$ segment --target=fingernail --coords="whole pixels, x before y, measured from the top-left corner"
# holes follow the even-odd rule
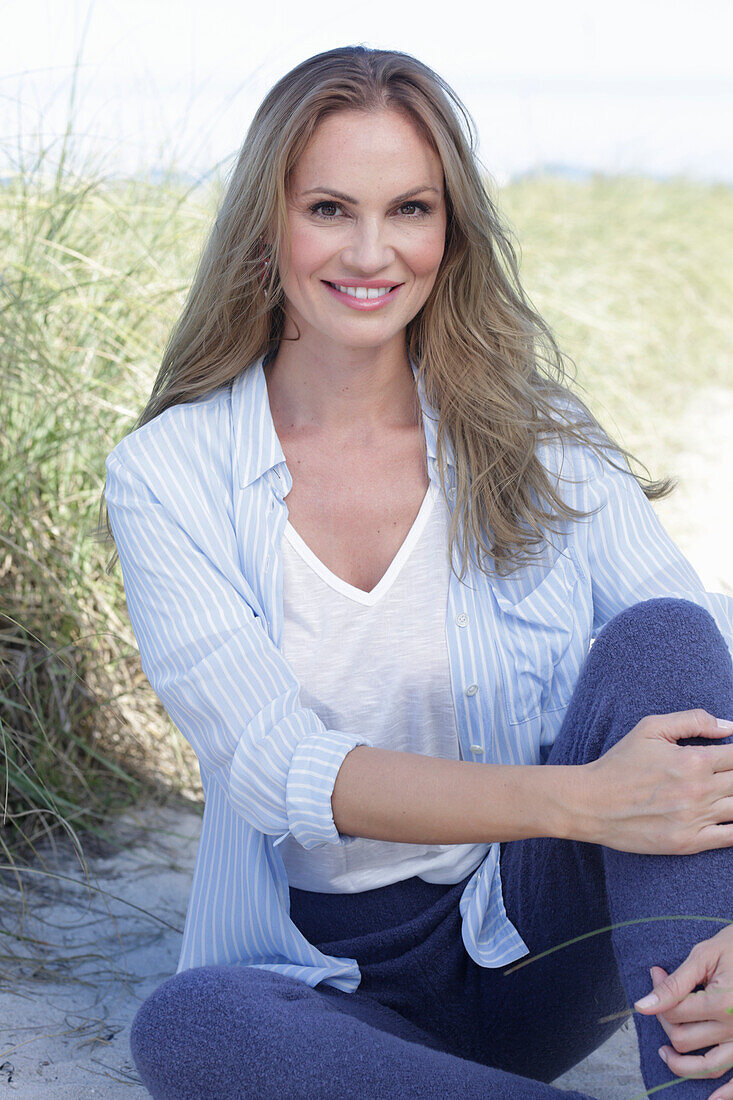
[[[727,720],[721,719],[716,719],[716,725],[720,728],[733,733],[733,722]]]
[[[660,1058],[667,1064],[667,1056],[666,1052],[663,1048],[659,1048],[658,1053]]]
[[[653,992],[635,1002],[635,1007],[642,1008],[647,1008],[659,1003],[659,997]]]

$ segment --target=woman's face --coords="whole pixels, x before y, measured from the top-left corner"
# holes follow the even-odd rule
[[[286,300],[286,318],[296,323],[305,345],[324,343],[346,348],[380,348],[398,339],[403,345],[405,327],[423,306],[435,281],[445,247],[446,212],[441,161],[408,117],[389,108],[370,112],[344,111],[329,116],[319,125],[291,175],[288,198],[288,222],[292,250],[280,273]],[[286,324],[285,335],[295,335],[291,325]]]

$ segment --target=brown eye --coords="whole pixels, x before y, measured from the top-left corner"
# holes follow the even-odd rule
[[[340,208],[338,204],[332,201],[321,201],[310,207],[310,212],[331,221],[338,212]]]
[[[415,201],[409,201],[404,203],[399,207],[399,211],[409,217],[413,218],[420,217],[430,212],[427,204]]]

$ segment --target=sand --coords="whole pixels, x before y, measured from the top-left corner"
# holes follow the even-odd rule
[[[175,972],[200,826],[200,808],[183,802],[174,806],[139,808],[118,820],[119,851],[97,852],[84,869],[68,845],[47,856],[47,865],[59,878],[24,872],[22,895],[10,882],[1,887],[3,946],[0,950],[0,1095],[27,1100],[75,1100],[147,1097],[129,1053],[129,1027],[139,1005],[167,977]],[[674,498],[657,506],[663,522],[699,572],[708,588],[733,595],[733,510],[729,507],[733,478],[733,392],[703,393],[691,406],[680,433],[681,447],[676,473],[682,482]],[[644,1095],[633,1028],[629,1021],[609,1042],[556,1083],[561,1087],[578,1089],[601,1100],[631,1100]]]
[[[54,873],[67,877],[57,880],[24,874],[24,887],[28,892],[22,926],[27,941],[46,940],[46,950],[31,942],[30,955],[44,958],[44,970],[39,974],[37,963],[22,965],[22,945],[12,945],[21,957],[10,968],[4,963],[1,971],[10,970],[11,981],[0,981],[0,1096],[69,1100],[90,1097],[146,1097],[129,1052],[129,1027],[140,1004],[176,968],[201,819],[195,808],[153,807],[126,814],[118,820],[121,851],[89,859],[86,872],[67,850],[46,858]]]
[[[0,982],[0,1095],[26,1100],[75,1100],[147,1097],[129,1053],[129,1028],[139,1004],[175,970],[201,820],[197,810],[178,807],[142,809],[120,817],[118,834],[124,847],[118,852],[88,860],[88,885],[75,885],[70,879],[84,884],[86,877],[80,863],[66,852],[48,858],[60,880],[41,878],[26,886],[27,893],[23,929],[25,938],[46,941],[43,972],[39,974],[37,963],[23,965],[20,959],[12,968],[16,978]],[[644,1092],[636,1064],[636,1042],[632,1031],[624,1030],[559,1082],[605,1100],[627,1100]],[[32,956],[38,958],[38,944],[33,944]]]

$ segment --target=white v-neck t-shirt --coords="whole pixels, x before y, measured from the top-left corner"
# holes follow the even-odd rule
[[[449,513],[439,485],[431,482],[416,519],[380,583],[368,593],[343,581],[326,568],[288,522],[283,537],[283,579],[284,621],[282,649],[301,686],[301,704],[314,710],[327,727],[364,736],[376,747],[460,760],[460,749],[452,695],[445,625],[449,579],[448,536]],[[477,867],[489,849],[489,844],[422,845],[357,838],[349,845],[304,849],[290,834],[279,846],[291,887],[321,892],[359,892],[415,876],[437,883],[457,883]]]

